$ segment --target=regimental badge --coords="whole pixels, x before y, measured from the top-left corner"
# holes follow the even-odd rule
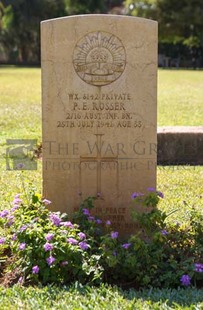
[[[97,32],[92,32],[87,35],[78,41],[75,47],[73,55],[73,62],[75,70],[79,77],[85,82],[92,85],[97,86],[102,86],[107,85],[113,82],[119,78],[122,74],[125,68],[126,60],[126,56],[124,47],[120,39],[114,35],[106,32],[99,31]]]

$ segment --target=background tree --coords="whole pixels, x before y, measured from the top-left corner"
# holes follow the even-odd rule
[[[40,22],[43,20],[67,15],[78,14],[103,13],[107,13],[115,6],[122,6],[123,0],[4,0],[0,1],[0,50],[3,48],[7,55],[9,55],[10,60],[25,62],[39,63],[40,59]],[[159,21],[159,51],[167,56],[179,58],[182,56],[193,59],[201,58],[201,65],[203,65],[203,59],[202,55],[203,47],[203,0],[124,0],[126,11],[128,15],[138,16],[153,19]]]
[[[42,20],[74,14],[101,13],[106,13],[108,9],[112,8],[113,6],[121,4],[122,0],[2,0],[0,3],[0,39],[1,45],[11,61],[26,63],[39,63],[40,59],[40,23]]]
[[[95,13],[106,13],[111,9],[116,6],[121,6],[123,2],[123,0],[65,0],[66,7],[66,11],[68,15],[86,14]]]
[[[157,20],[158,10],[157,4],[157,0],[141,0],[143,1],[137,0],[126,0],[125,3],[125,5],[127,12],[128,15],[137,16],[145,18]]]
[[[179,52],[188,54],[188,56],[193,58],[202,55],[203,45],[203,0],[141,0],[126,0],[125,3],[129,15],[138,16],[153,19],[159,21],[159,45],[161,49],[165,46],[170,47],[171,51],[176,49]]]
[[[106,1],[100,0],[65,0],[66,7],[66,11],[68,15],[86,14],[95,13],[102,13],[106,12]]]
[[[4,46],[8,53],[12,56],[13,53],[16,52],[16,56],[18,60],[24,63],[31,62],[39,62],[40,58],[40,51],[39,47],[40,43],[39,35],[40,21],[45,19],[57,17],[65,15],[65,9],[64,0],[13,0],[15,1],[9,0],[11,1],[2,1],[2,3],[5,7],[3,16],[2,21],[1,40]]]
[[[157,0],[157,6],[159,10],[159,14],[158,14],[160,25],[160,40],[173,43],[180,42],[190,47],[200,47],[203,43],[203,0],[178,0],[180,1],[172,0]]]
[[[4,8],[3,3],[0,2],[0,31],[2,27],[2,19],[4,12]]]

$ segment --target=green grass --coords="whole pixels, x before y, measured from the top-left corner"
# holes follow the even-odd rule
[[[41,83],[40,78],[41,70],[37,68],[0,67],[0,166],[1,174],[0,178],[1,184],[0,195],[1,193],[0,201],[10,198],[11,194],[21,191],[22,187],[18,172],[10,171],[5,171],[6,139],[10,138],[33,139],[37,139],[41,142]],[[158,93],[159,109],[158,113],[159,125],[201,125],[203,112],[203,71],[181,70],[159,70],[159,74],[158,78],[159,82]],[[185,210],[185,205],[184,201],[191,205],[200,203],[201,187],[203,175],[202,167],[180,167],[175,170],[172,167],[158,168],[158,186],[165,194],[167,199],[160,206],[169,210],[177,207],[181,210]],[[39,191],[41,191],[41,162],[38,162],[38,171],[23,172],[26,183],[30,182],[34,182]]]
[[[202,117],[203,113],[203,71],[181,70],[159,70],[158,79],[158,126],[198,126],[203,125]]]
[[[0,124],[1,139],[12,138],[25,138],[31,139],[35,138],[41,140],[41,102],[40,69],[34,68],[29,69],[25,68],[4,67],[0,68],[0,113],[1,117]]]
[[[165,195],[165,199],[160,202],[159,207],[168,213],[174,210],[178,210],[169,218],[167,218],[171,221],[187,221],[187,210],[192,207],[195,207],[199,209],[203,207],[202,185],[203,183],[203,166],[164,166],[158,166],[157,171],[157,185],[158,189],[162,191]]]
[[[124,292],[115,287],[101,287],[96,289],[86,288],[61,288],[52,287],[38,288],[14,286],[15,287],[7,289],[0,287],[0,309],[7,309],[139,309],[203,309],[203,292],[195,289],[179,290],[157,290],[138,292],[134,290]],[[35,186],[38,192],[41,192],[41,161],[38,162],[38,169],[34,171],[6,171],[5,157],[6,153],[6,138],[37,139],[41,142],[41,109],[40,78],[40,69],[33,69],[8,67],[1,67],[0,72],[0,170],[0,208],[7,208],[9,203],[15,194],[23,191],[23,187]],[[181,71],[159,70],[159,104],[158,115],[159,125],[185,125],[189,126],[202,125],[203,105],[203,71]],[[160,207],[168,212],[177,209],[177,211],[168,220],[175,221],[183,221],[187,219],[187,209],[193,206],[202,208],[202,195],[203,167],[192,167],[186,166],[170,167],[158,167],[157,179],[158,189],[164,192],[166,198],[161,202]]]
[[[79,285],[76,285],[69,288],[65,287],[61,288],[48,286],[43,288],[34,287],[22,288],[18,285],[17,285],[9,289],[0,288],[0,298],[1,310],[28,309],[56,309],[75,309],[79,310],[86,309],[99,310],[103,309],[114,310],[124,309],[129,310],[167,310],[172,309],[199,310],[203,309],[203,291],[193,289],[165,290],[145,290],[140,292],[133,290],[123,291],[116,287],[106,286],[103,285],[98,288],[91,288],[87,286],[83,287]]]
[[[1,119],[0,123],[1,143],[7,138],[36,138],[41,140],[41,79],[40,81],[41,71],[39,68],[26,68],[4,67],[0,67],[0,111]],[[186,126],[197,126],[202,125],[203,105],[203,71],[181,70],[159,70],[158,79],[158,126],[175,126],[179,125]]]

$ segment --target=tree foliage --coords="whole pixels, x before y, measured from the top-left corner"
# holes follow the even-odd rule
[[[182,42],[192,48],[197,47],[203,46],[203,17],[203,4],[202,0],[178,0],[180,1],[172,0],[168,1],[164,0],[157,0],[157,4],[159,8],[159,19],[161,27],[160,37],[162,41]]]
[[[3,46],[5,51],[10,57],[8,58],[25,63],[28,62],[34,62],[39,63],[40,59],[40,22],[47,19],[59,17],[67,15],[77,14],[106,13],[108,9],[113,5],[121,4],[121,0],[42,0],[2,0],[0,3],[0,36],[1,46]]]
[[[86,14],[95,13],[104,13],[106,10],[106,1],[100,0],[65,0],[66,7],[66,11],[68,15]]]
[[[127,9],[128,15],[137,16],[156,20],[157,18],[157,0],[141,0],[143,1],[137,0],[126,0],[125,3],[125,5]]]
[[[141,0],[126,0],[125,3],[126,6],[130,15],[137,16],[154,19],[159,22],[159,42],[170,43],[176,44],[179,43],[183,43],[191,48],[196,47],[203,47],[203,4],[202,0]]]
[[[25,62],[39,62],[40,55],[39,50],[39,43],[40,39],[39,34],[40,21],[50,18],[58,17],[65,15],[65,6],[63,0],[17,0],[13,1],[1,1],[5,5],[4,14],[2,20],[1,41],[8,53],[13,53],[16,49],[16,53],[20,61]]]
[[[2,0],[0,3],[0,46],[13,60],[25,62],[39,62],[40,58],[40,33],[39,28],[42,20],[69,15],[100,13],[106,13],[115,6],[122,5],[122,0]],[[170,44],[174,46],[187,46],[191,50],[197,50],[201,52],[203,48],[203,0],[126,0],[124,1],[128,15],[137,16],[153,19],[159,21],[159,43],[164,44]]]

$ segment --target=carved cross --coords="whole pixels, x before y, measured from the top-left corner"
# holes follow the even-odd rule
[[[80,164],[84,162],[95,162],[97,165],[97,193],[101,193],[101,181],[102,163],[105,162],[113,162],[118,163],[118,156],[113,157],[105,156],[107,157],[101,155],[102,149],[102,136],[105,134],[95,134],[96,138],[97,153],[96,156],[89,157],[87,156],[81,156],[80,159]]]

